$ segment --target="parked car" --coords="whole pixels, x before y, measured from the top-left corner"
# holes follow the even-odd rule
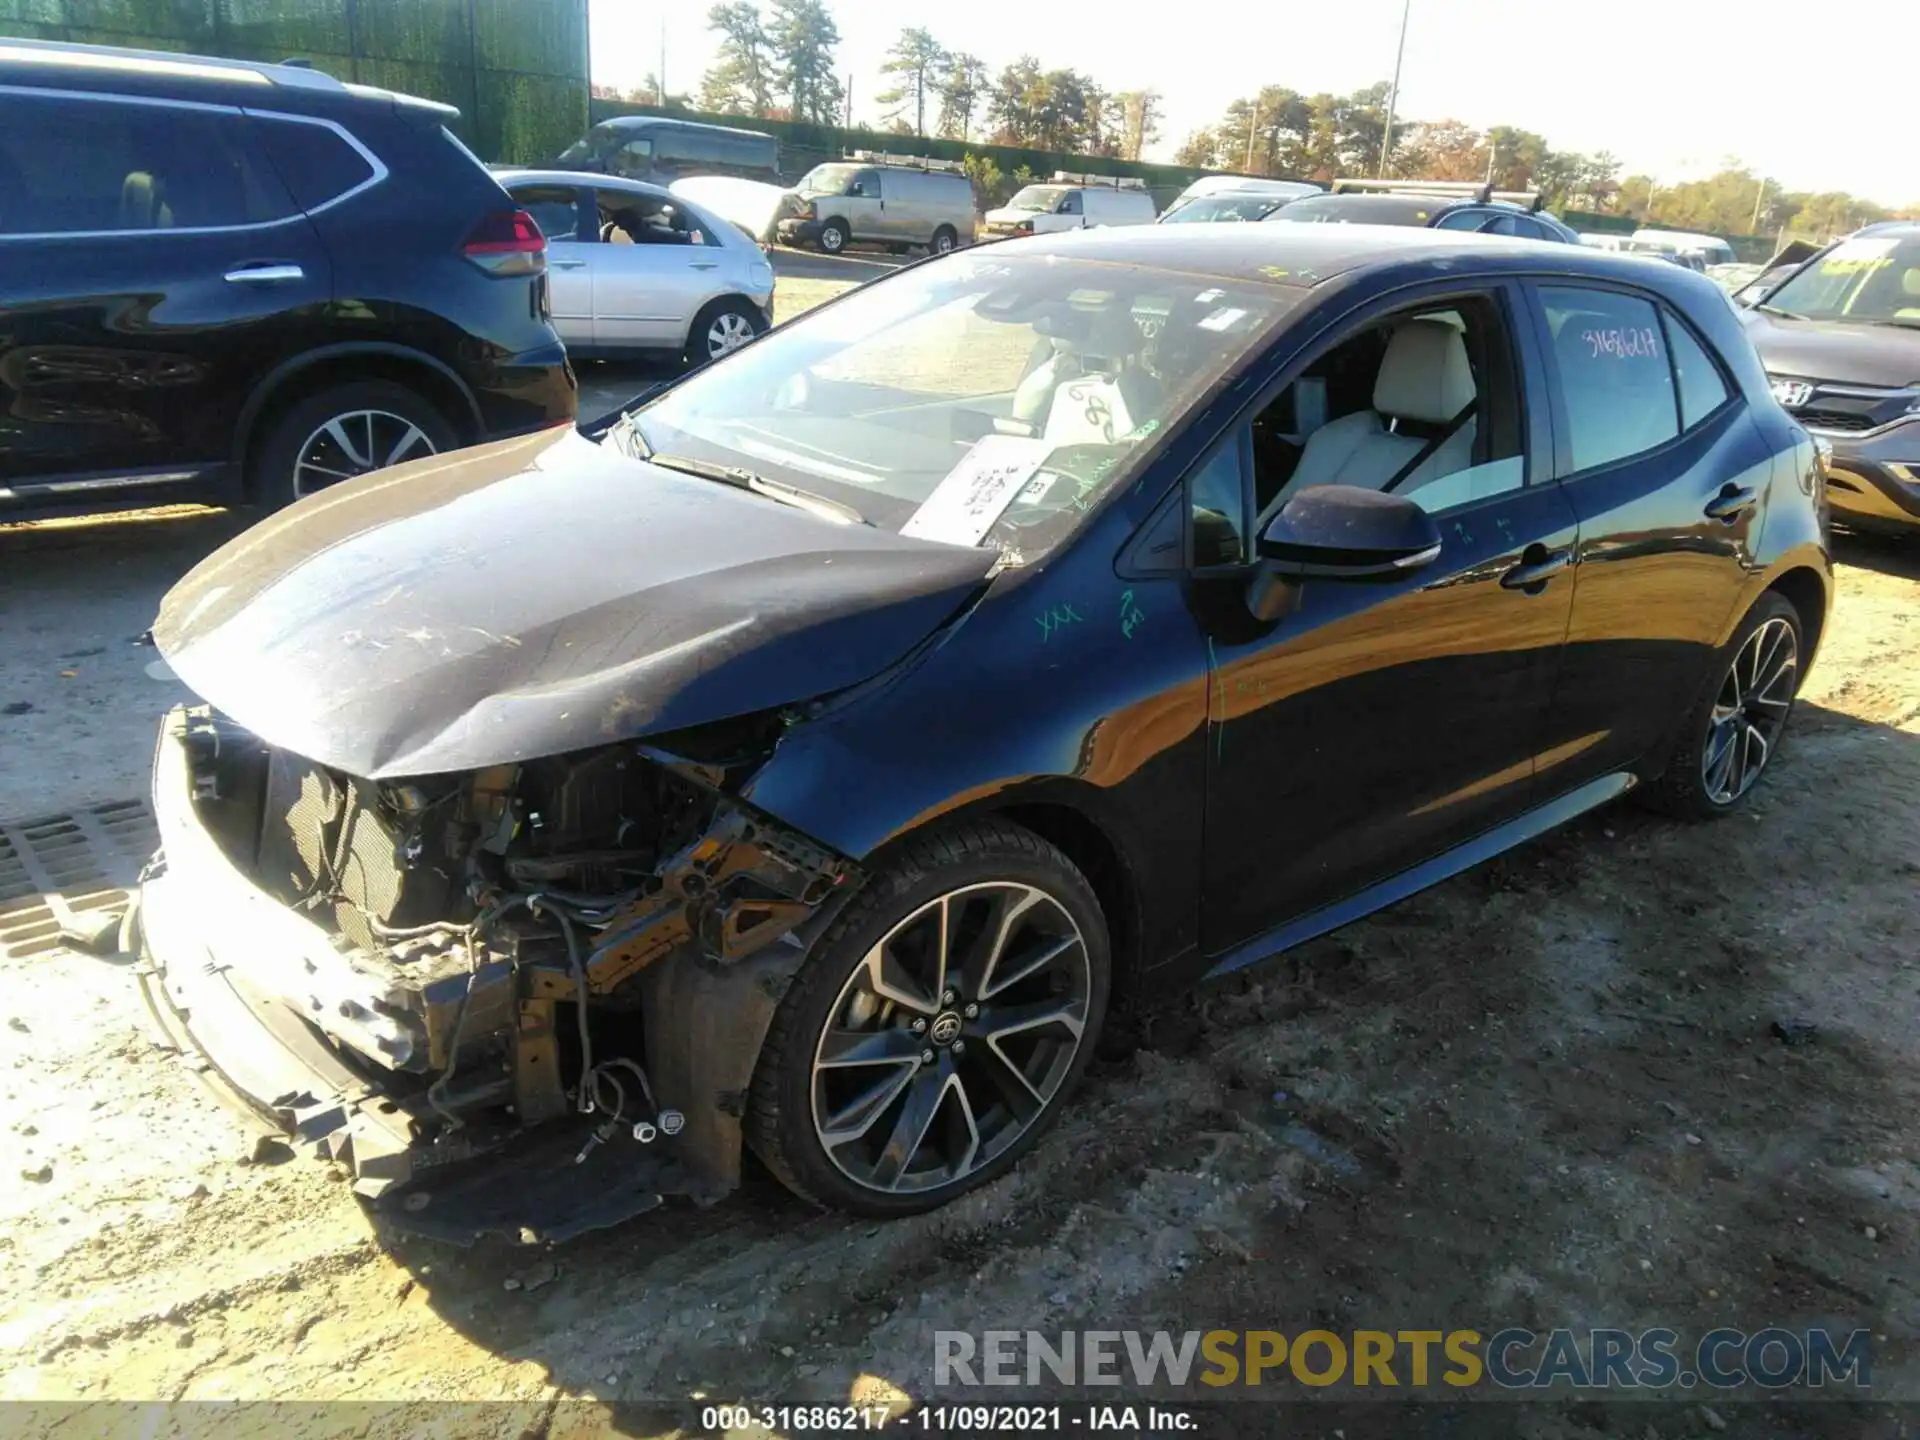
[[[1920,529],[1920,221],[1878,225],[1835,244],[1767,288],[1763,297],[1743,311],[1749,336],[1764,363],[1777,399],[1830,450],[1827,492],[1835,519],[1851,527],[1910,535]]]
[[[1167,213],[1196,199],[1228,193],[1244,195],[1259,194],[1278,196],[1286,201],[1324,192],[1323,187],[1315,183],[1235,175],[1208,175],[1196,180],[1182,191],[1169,207]]]
[[[671,350],[695,365],[731,352],[770,328],[774,274],[766,255],[740,228],[657,186],[618,178],[562,171],[498,170],[495,175],[517,204],[533,217],[548,241],[552,321],[575,358],[609,358]]]
[[[783,244],[816,245],[827,254],[837,254],[853,242],[882,244],[897,252],[922,245],[932,253],[945,253],[974,239],[976,215],[971,181],[957,163],[856,151],[847,161],[817,165],[793,188],[802,212],[778,222],[777,233]]]
[[[353,486],[229,543],[169,592],[153,632],[172,670],[205,701],[166,718],[153,774],[165,863],[143,885],[137,915],[155,1008],[183,1046],[299,1134],[317,1135],[396,1227],[550,1235],[688,1193],[712,1198],[737,1183],[743,1142],[801,1195],[879,1217],[927,1210],[1008,1170],[1063,1109],[1114,1005],[1143,1005],[1274,956],[1631,792],[1688,818],[1740,813],[1776,757],[1831,604],[1815,445],[1775,402],[1733,306],[1700,275],[1569,247],[1554,257],[1450,234],[1362,226],[1137,226],[1043,237],[905,268],[822,306],[584,435],[574,430],[488,446],[415,482]]]
[[[1659,250],[1700,256],[1702,270],[1707,266],[1738,263],[1738,259],[1730,243],[1721,237],[1691,232],[1681,232],[1643,226],[1634,232],[1632,239],[1640,246]]]
[[[1154,223],[1156,216],[1153,202],[1143,183],[1096,176],[1073,176],[1058,172],[1050,183],[1027,185],[1013,195],[1006,205],[985,212],[981,233],[991,239],[1078,229]]]
[[[1582,237],[1541,208],[1542,196],[1536,192],[1495,192],[1491,186],[1419,181],[1373,181],[1337,179],[1330,193],[1305,197],[1286,204],[1265,217],[1268,222],[1315,223],[1345,223],[1426,227],[1579,244]]]
[[[1208,195],[1177,201],[1159,216],[1157,223],[1258,222],[1289,202],[1288,196],[1261,192],[1217,191]]]
[[[691,175],[730,176],[776,184],[781,180],[778,140],[767,133],[664,117],[626,116],[601,122],[552,161],[546,168],[608,174],[663,186]]]
[[[458,112],[428,101],[343,84],[311,69],[11,39],[0,52],[0,519],[189,501],[278,505],[357,473],[484,439],[565,423],[575,415],[575,380],[547,314],[546,245],[536,227],[447,128]]]

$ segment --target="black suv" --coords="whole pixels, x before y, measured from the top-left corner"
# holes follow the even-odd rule
[[[190,500],[279,506],[336,480],[459,445],[566,422],[575,414],[576,382],[548,315],[545,243],[538,229],[446,126],[458,112],[431,102],[344,83],[311,69],[12,40],[0,49],[0,520]]]
[[[1543,197],[1537,192],[1498,192],[1490,186],[1459,182],[1339,180],[1328,194],[1305,196],[1286,204],[1264,217],[1269,221],[1369,224],[1426,227],[1579,244],[1579,234],[1542,209]]]

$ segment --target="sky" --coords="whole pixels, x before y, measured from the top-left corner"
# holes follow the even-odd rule
[[[1648,173],[1661,185],[1702,178],[1733,157],[1794,190],[1844,190],[1892,207],[1920,202],[1920,0],[1850,0],[1835,12],[1779,0],[1411,0],[1398,113],[1421,120],[1457,119],[1479,128],[1504,123],[1540,133],[1557,149],[1613,151],[1628,173]],[[1156,87],[1164,96],[1163,136],[1146,158],[1168,160],[1186,133],[1214,122],[1229,101],[1271,83],[1300,91],[1345,93],[1391,77],[1403,0],[1341,0],[1334,4],[1232,0],[1097,4],[1090,0],[891,0],[828,0],[841,32],[839,70],[852,81],[856,122],[878,122],[884,54],[903,27],[924,26],[946,47],[978,54],[994,72],[1026,51],[1048,68],[1069,67],[1090,74],[1111,90]],[[658,64],[664,22],[668,86],[695,94],[716,49],[703,0],[589,0],[594,82],[636,88]]]

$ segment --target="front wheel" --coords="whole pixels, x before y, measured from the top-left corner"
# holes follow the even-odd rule
[[[737,297],[714,302],[701,311],[690,328],[685,357],[689,364],[697,365],[718,359],[748,344],[768,328],[764,316],[750,303]]]
[[[1086,878],[1058,848],[1021,827],[986,819],[959,825],[910,842],[874,876],[801,969],[775,1017],[755,1073],[747,1124],[748,1141],[779,1180],[807,1199],[867,1216],[900,1216],[932,1209],[999,1176],[1029,1150],[1056,1117],[1092,1055],[1109,995],[1109,953],[1105,921]]]
[[[1790,602],[1776,592],[1767,592],[1753,607],[1718,660],[1713,682],[1688,717],[1664,774],[1644,791],[1646,800],[1660,810],[1685,818],[1704,819],[1729,814],[1743,806],[1778,752],[1799,686],[1804,645],[1800,615]]]
[[[850,239],[850,235],[845,222],[838,219],[830,219],[822,226],[818,238],[822,250],[829,255],[837,255],[842,252]]]

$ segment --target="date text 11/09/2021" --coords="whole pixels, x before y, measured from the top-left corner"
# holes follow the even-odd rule
[[[816,1405],[721,1405],[704,1407],[700,1417],[702,1430],[722,1432],[759,1428],[785,1434],[880,1431],[891,1428],[939,1434],[955,1432],[1065,1434],[1075,1431],[1137,1433],[1143,1430],[1173,1433],[1192,1432],[1198,1428],[1198,1418],[1191,1410],[1148,1405],[934,1405],[901,1414],[888,1406]]]

